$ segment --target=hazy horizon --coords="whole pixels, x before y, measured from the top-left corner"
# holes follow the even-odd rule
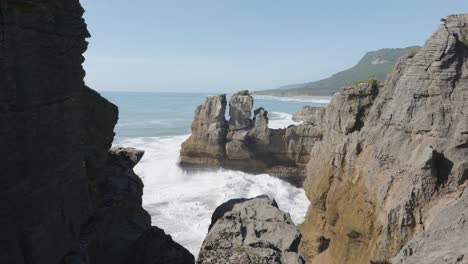
[[[455,0],[441,1],[431,0],[427,1],[415,0],[410,3],[402,0],[383,3],[367,0],[349,2],[337,1],[316,2],[304,1],[279,1],[274,3],[264,0],[251,1],[241,0],[233,2],[208,0],[196,1],[157,1],[141,0],[138,5],[120,0],[81,0],[86,11],[85,18],[91,35],[89,48],[85,55],[86,84],[99,91],[180,92],[227,93],[244,89],[255,90],[276,88],[283,85],[307,82],[322,79],[356,64],[366,52],[386,48],[400,48],[423,44],[440,23],[439,19],[450,14],[468,12],[468,3]]]

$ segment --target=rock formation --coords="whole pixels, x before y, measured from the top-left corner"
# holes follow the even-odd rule
[[[253,107],[253,98],[249,95],[248,91],[243,91],[232,95],[229,106],[229,113],[230,117],[229,124],[229,130],[233,131],[250,128],[251,124],[251,119],[250,119]]]
[[[325,108],[324,107],[320,107],[304,106],[297,112],[293,115],[292,119],[296,122],[303,122],[308,123],[314,125],[318,125],[322,123],[324,116],[325,112]]]
[[[240,263],[249,264],[300,264],[305,263],[297,252],[301,236],[298,229],[294,224],[288,214],[281,211],[278,207],[275,201],[266,196],[261,196],[251,199],[233,199],[219,206],[213,214],[209,232],[202,246],[197,262],[199,264],[236,264]]]
[[[304,179],[304,168],[308,161],[311,148],[316,141],[321,139],[322,135],[321,129],[311,123],[298,126],[291,126],[286,129],[269,129],[268,124],[268,113],[264,108],[259,108],[254,111],[254,118],[250,119],[253,102],[253,97],[246,91],[232,95],[230,102],[230,116],[229,123],[224,119],[226,100],[224,95],[208,97],[204,104],[197,107],[192,125],[192,134],[189,139],[182,144],[181,153],[181,165],[218,165],[253,173],[266,173],[283,178],[300,187]]]
[[[225,144],[227,132],[227,123],[225,119],[226,103],[226,98],[224,94],[219,96],[211,96],[207,98],[204,104],[197,107],[195,113],[195,117],[192,126],[192,135],[183,143],[181,151],[181,164],[195,164],[218,165],[225,157]]]
[[[142,184],[132,169],[143,153],[132,150],[115,150],[108,153],[114,136],[113,129],[117,121],[118,111],[116,107],[84,84],[83,78],[85,74],[81,65],[89,34],[82,18],[83,12],[78,0],[42,0],[36,1],[0,0],[0,88],[0,138],[2,166],[0,197],[3,202],[0,215],[0,222],[2,238],[0,242],[0,263],[68,264],[73,263],[192,263],[194,258],[160,230],[151,229],[149,216],[141,207]]]
[[[467,256],[466,236],[468,228],[465,185],[468,178],[468,103],[468,15],[450,15],[418,53],[401,60],[382,87],[375,87],[365,84],[348,88],[335,95],[327,108],[319,127],[324,131],[322,140],[313,144],[304,188],[311,203],[305,223],[301,225],[302,236],[301,251],[310,263],[403,263],[465,263]]]

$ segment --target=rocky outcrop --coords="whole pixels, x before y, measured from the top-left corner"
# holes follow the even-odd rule
[[[293,115],[292,119],[296,122],[303,122],[308,123],[314,125],[319,125],[321,124],[324,117],[325,112],[325,108],[324,107],[320,107],[304,106],[297,112]]]
[[[229,114],[230,118],[229,123],[229,130],[233,131],[250,128],[252,120],[250,118],[252,113],[253,105],[253,98],[249,95],[248,91],[243,91],[232,95],[229,106]]]
[[[182,144],[180,159],[182,165],[218,165],[229,168],[242,170],[251,173],[268,173],[275,176],[281,177],[295,185],[301,186],[304,179],[304,169],[309,159],[309,154],[314,142],[322,138],[322,130],[315,125],[309,123],[298,126],[291,126],[285,129],[269,129],[268,124],[268,113],[264,108],[259,108],[254,111],[254,118],[250,119],[254,99],[245,91],[232,95],[230,102],[230,120],[228,125],[224,118],[225,110],[225,96],[219,96],[209,97],[203,105],[197,107],[192,125],[192,134],[189,139]]]
[[[225,150],[226,137],[228,129],[228,125],[225,119],[226,103],[226,98],[224,94],[219,96],[211,96],[207,98],[204,104],[197,107],[195,113],[195,117],[192,126],[192,134],[182,145],[180,156],[180,161],[182,165],[198,164],[213,165],[218,165],[224,160],[226,151]]]
[[[105,177],[105,182],[94,182],[92,187],[96,192],[99,206],[95,211],[92,221],[88,222],[81,231],[80,240],[80,246],[88,256],[90,263],[171,263],[186,264],[194,262],[194,257],[184,248],[175,242],[159,228],[151,226],[151,217],[142,207],[143,184],[140,178],[133,172],[133,168],[143,156],[143,151],[130,148],[114,148],[109,151],[108,162],[104,173]]]
[[[425,230],[416,235],[409,241],[392,261],[392,263],[418,264],[421,263],[429,264],[450,263],[459,264],[466,263],[468,256],[468,192],[466,191],[460,193],[456,193],[437,200],[427,214],[425,221]]]
[[[153,251],[151,261],[134,262],[131,255],[143,247],[133,248],[143,235],[151,231],[149,215],[141,208],[142,183],[131,169],[141,156],[141,152],[124,150],[108,151],[111,146],[118,114],[117,107],[86,86],[83,81],[84,73],[81,64],[84,60],[82,53],[86,50],[89,34],[82,18],[83,10],[77,0],[50,0],[26,1],[0,0],[0,138],[2,166],[0,197],[3,203],[0,215],[0,230],[2,237],[0,244],[0,263],[35,263],[39,264],[102,263],[158,263],[159,254],[163,255],[168,253]],[[158,241],[164,241],[165,247],[177,249],[183,256],[191,256],[160,232],[151,239],[151,245]]]
[[[213,214],[209,232],[203,244],[197,260],[198,264],[236,264],[241,263],[250,264],[271,264],[275,263],[282,264],[300,264],[304,262],[301,256],[297,253],[298,247],[301,237],[299,231],[292,221],[290,216],[279,209],[275,201],[266,196],[261,196],[251,199],[237,199],[231,200],[219,206]]]
[[[302,235],[301,251],[310,263],[402,263],[462,263],[466,251],[465,202],[465,182],[468,178],[468,120],[466,116],[468,109],[468,70],[467,61],[468,15],[454,15],[448,17],[418,53],[401,60],[383,86],[375,87],[365,84],[348,88],[335,95],[325,111],[325,115],[320,127],[324,131],[322,140],[314,143],[307,168],[307,177],[304,188],[311,203],[305,223],[301,225]]]

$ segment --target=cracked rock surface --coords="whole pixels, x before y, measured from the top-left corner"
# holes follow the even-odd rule
[[[208,234],[203,243],[197,262],[199,264],[275,264],[301,264],[305,263],[301,256],[297,252],[301,236],[298,229],[291,220],[290,215],[281,211],[278,207],[275,201],[266,196],[261,196],[251,199],[233,199],[219,206],[213,214],[211,223]]]
[[[310,263],[390,263],[393,258],[394,263],[455,263],[465,252],[464,242],[459,246],[455,241],[466,241],[466,226],[458,224],[468,213],[462,202],[464,198],[453,198],[454,195],[464,191],[468,173],[468,66],[468,14],[447,16],[446,20],[415,55],[402,58],[384,84],[373,89],[364,85],[345,89],[335,95],[326,109],[322,123],[323,139],[312,146],[304,188],[311,203],[305,221],[301,226],[302,239],[301,251]],[[439,205],[444,202],[450,204],[449,209]],[[442,238],[444,232],[451,235]]]

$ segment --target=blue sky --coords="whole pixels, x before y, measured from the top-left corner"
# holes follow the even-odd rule
[[[321,1],[307,0],[221,0],[80,0],[86,11],[85,16],[91,36],[84,66],[87,73],[86,80],[87,84],[97,90],[188,92],[227,92],[246,89],[253,90],[273,88],[283,85],[317,80],[352,66],[368,51],[379,49],[422,45],[440,23],[439,19],[449,14],[468,12],[468,0],[333,0]]]

